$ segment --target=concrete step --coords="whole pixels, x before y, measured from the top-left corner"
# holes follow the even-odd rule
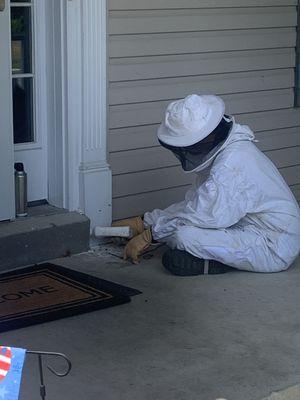
[[[6,270],[18,267],[37,263],[63,256],[67,256],[83,252],[89,250],[90,222],[87,217],[76,212],[72,212],[47,205],[42,206],[29,208],[29,213],[28,217],[19,218],[14,221],[0,223],[0,272]]]

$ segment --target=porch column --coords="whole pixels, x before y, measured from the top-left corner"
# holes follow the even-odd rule
[[[111,171],[107,161],[107,134],[106,69],[106,0],[67,0],[66,5],[66,34],[67,51],[66,70],[67,110],[66,115],[68,159],[67,167],[67,180],[68,208],[74,210],[78,209],[88,216],[91,220],[92,227],[99,225],[108,225],[111,221],[111,204],[112,200],[111,179]]]

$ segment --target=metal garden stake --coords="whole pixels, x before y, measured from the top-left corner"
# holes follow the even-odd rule
[[[43,361],[42,356],[49,356],[60,357],[64,359],[67,363],[67,367],[66,371],[62,372],[59,372],[53,368],[51,366],[47,365],[48,370],[56,376],[59,377],[64,377],[68,375],[72,367],[72,366],[71,362],[67,356],[61,353],[52,352],[36,351],[28,351],[25,353],[29,354],[33,354],[38,356],[39,367],[40,379],[40,395],[43,400],[46,399],[46,390],[44,380],[43,365]]]

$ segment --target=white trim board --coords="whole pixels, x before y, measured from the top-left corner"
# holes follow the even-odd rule
[[[54,87],[52,102],[53,120],[53,131],[52,142],[49,146],[50,155],[49,172],[49,183],[50,201],[55,205],[84,213],[90,218],[92,228],[96,225],[108,225],[111,221],[111,172],[107,160],[107,123],[106,90],[106,0],[74,0],[60,3],[60,7],[56,7],[58,2],[51,0],[50,12],[52,13],[52,49],[54,54],[52,65],[52,80]]]
[[[65,184],[67,197],[63,201],[69,209],[81,211],[90,218],[92,228],[96,225],[108,225],[111,221],[111,201],[112,197],[110,168],[107,162],[107,129],[106,84],[106,0],[73,0],[65,3],[65,44],[66,48],[65,87],[65,100],[66,147],[67,171]]]

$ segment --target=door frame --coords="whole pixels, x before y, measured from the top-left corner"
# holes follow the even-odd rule
[[[55,91],[49,101],[51,110],[48,115],[49,192],[49,199],[52,204],[86,214],[90,219],[92,228],[97,225],[107,225],[111,223],[112,183],[111,171],[107,159],[107,70],[106,23],[107,11],[106,0],[69,0],[61,1],[51,0],[47,3],[49,8],[47,12],[52,39],[48,45],[48,60],[52,50],[52,66],[49,70],[48,79],[48,88],[54,87]]]
[[[8,1],[6,0],[4,4],[4,9],[0,13],[0,19],[1,23],[0,28],[0,34],[1,38],[0,43],[0,51],[1,57],[0,61],[1,75],[0,80],[1,90],[3,97],[1,103],[0,130],[1,134],[0,143],[1,147],[4,151],[1,155],[1,169],[0,173],[1,181],[1,199],[0,220],[11,220],[15,218],[15,195],[14,180],[13,127],[11,76],[11,57],[10,42],[11,38],[10,21],[10,6]],[[2,119],[2,112],[5,117]],[[7,40],[2,39],[7,36]],[[2,57],[6,54],[6,57]]]
[[[33,185],[38,185],[38,189],[39,195],[34,197],[38,200],[48,199],[48,186],[47,182],[48,172],[47,141],[48,136],[47,117],[48,112],[47,95],[47,87],[46,82],[47,78],[45,62],[46,58],[46,10],[45,8],[46,0],[34,0],[32,6],[32,25],[33,53],[32,58],[34,79],[33,82],[33,122],[35,138],[34,142],[14,144],[14,155],[15,161],[23,161],[25,158],[25,169],[27,166],[28,180],[28,185],[30,185],[30,179],[35,173],[34,169],[37,168],[43,170],[37,174]],[[32,162],[37,162],[37,165],[31,165],[29,170],[27,161],[32,157]]]

